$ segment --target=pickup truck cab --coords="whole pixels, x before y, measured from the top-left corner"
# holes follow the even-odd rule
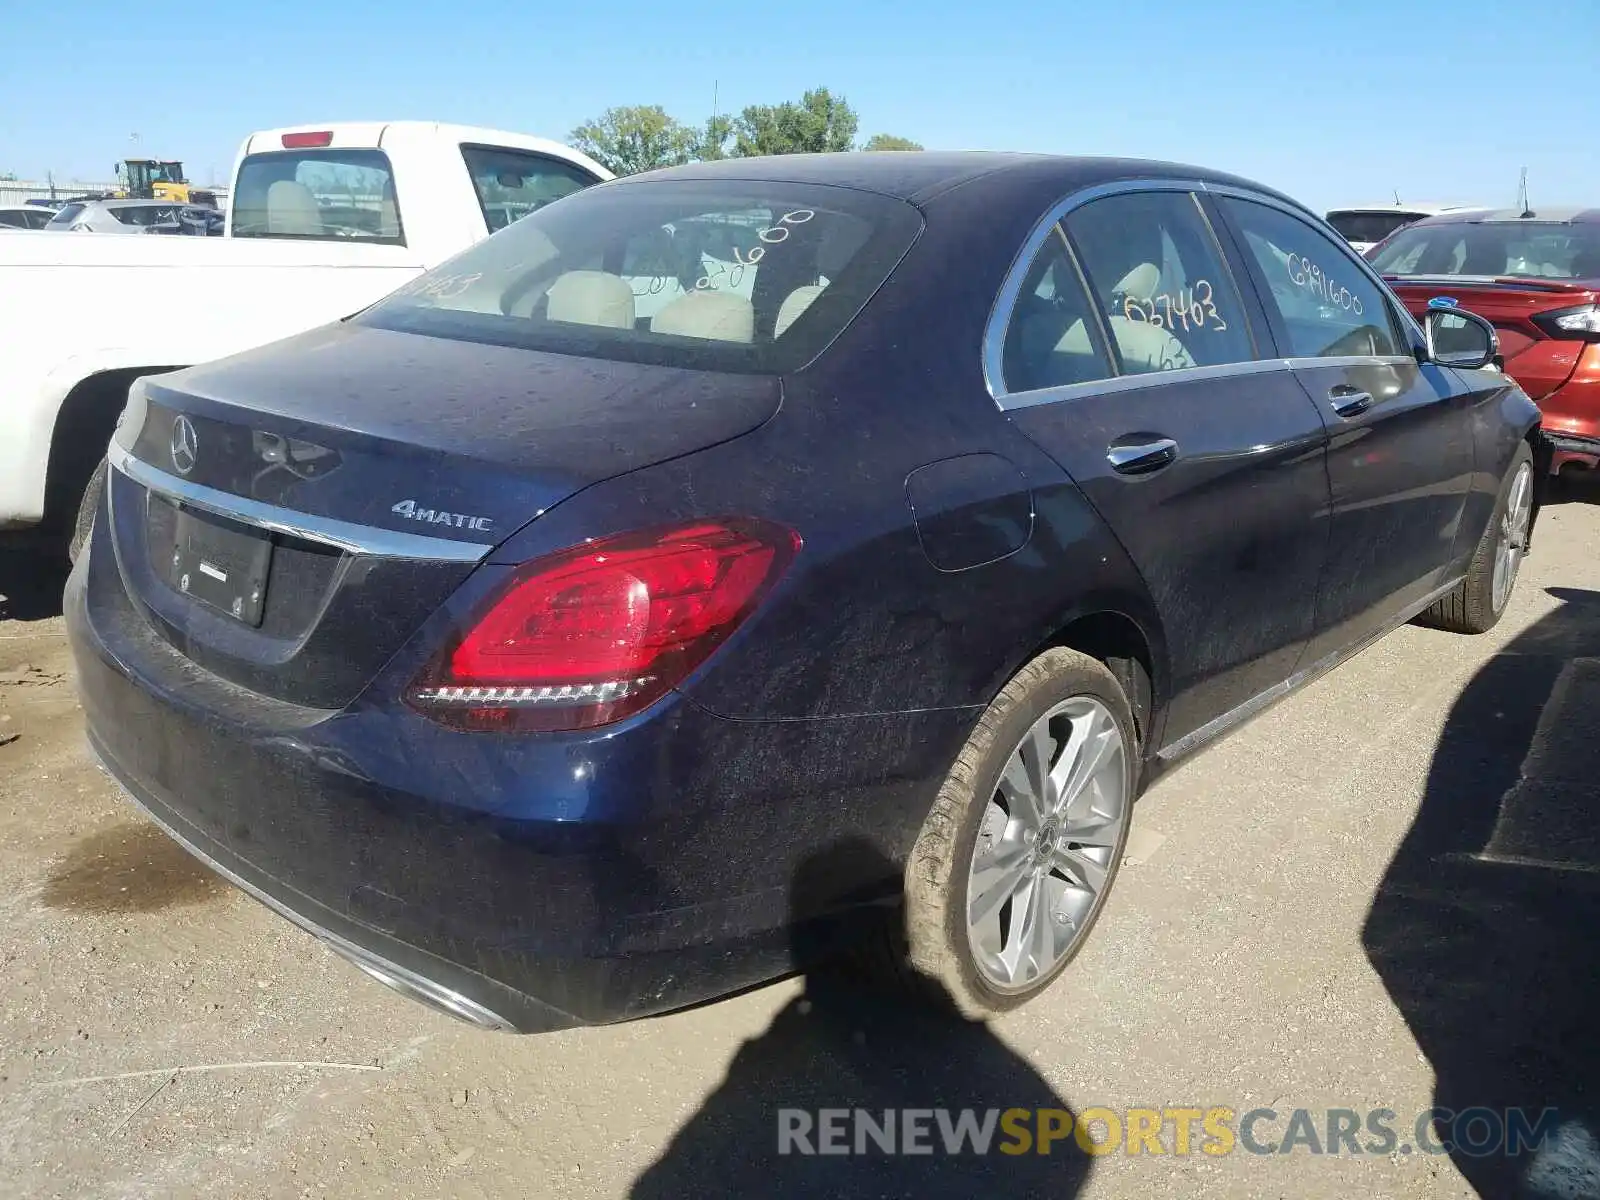
[[[611,177],[602,166],[569,146],[527,135],[427,122],[326,123],[254,133],[245,139],[235,164],[224,238],[126,238],[21,232],[0,242],[0,529],[33,529],[55,543],[86,531],[102,456],[133,379],[211,360],[284,338],[358,311],[513,221],[571,192]]]

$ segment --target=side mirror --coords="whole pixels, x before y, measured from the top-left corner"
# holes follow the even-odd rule
[[[1424,324],[1428,360],[1440,365],[1465,369],[1478,369],[1500,361],[1498,335],[1493,325],[1482,317],[1459,308],[1453,301],[1438,298],[1430,300]]]

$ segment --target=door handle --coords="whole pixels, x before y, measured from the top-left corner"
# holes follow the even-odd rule
[[[1178,443],[1171,438],[1148,435],[1133,435],[1139,440],[1120,439],[1108,448],[1106,457],[1113,470],[1126,475],[1139,475],[1153,472],[1171,464],[1178,457]]]
[[[1338,385],[1329,390],[1329,399],[1336,414],[1345,418],[1356,416],[1370,409],[1374,402],[1373,394],[1348,385]]]

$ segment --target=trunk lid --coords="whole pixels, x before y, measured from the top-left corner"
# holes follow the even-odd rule
[[[1416,276],[1384,277],[1416,319],[1423,320],[1429,301],[1436,297],[1451,297],[1461,308],[1488,319],[1498,330],[1506,370],[1536,402],[1551,394],[1571,377],[1586,344],[1582,340],[1550,338],[1532,319],[1540,314],[1593,303],[1600,293],[1588,283],[1526,278],[1450,275],[1433,277]]]
[[[124,416],[113,448],[112,533],[126,589],[172,646],[222,678],[272,697],[325,709],[345,705],[489,551],[521,526],[592,483],[738,437],[772,417],[781,401],[778,379],[587,359],[346,325],[323,329],[239,356],[142,382]]]

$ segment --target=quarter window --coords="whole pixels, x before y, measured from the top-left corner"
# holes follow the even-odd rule
[[[1381,289],[1352,261],[1349,251],[1301,220],[1268,205],[1225,197],[1221,201],[1239,227],[1262,286],[1263,296],[1280,321],[1292,357],[1388,356],[1403,353],[1389,307]]]
[[[1237,291],[1197,201],[1187,192],[1160,191],[1121,194],[1094,201],[1070,213],[1064,221],[1109,332],[1122,372],[1133,374],[1234,363],[1254,359],[1255,352]]]
[[[1010,318],[1003,349],[1003,374],[1007,391],[1027,391],[1105,379],[1115,374],[1101,339],[1092,310],[1059,228],[1055,228],[1036,256],[1025,277]]]

